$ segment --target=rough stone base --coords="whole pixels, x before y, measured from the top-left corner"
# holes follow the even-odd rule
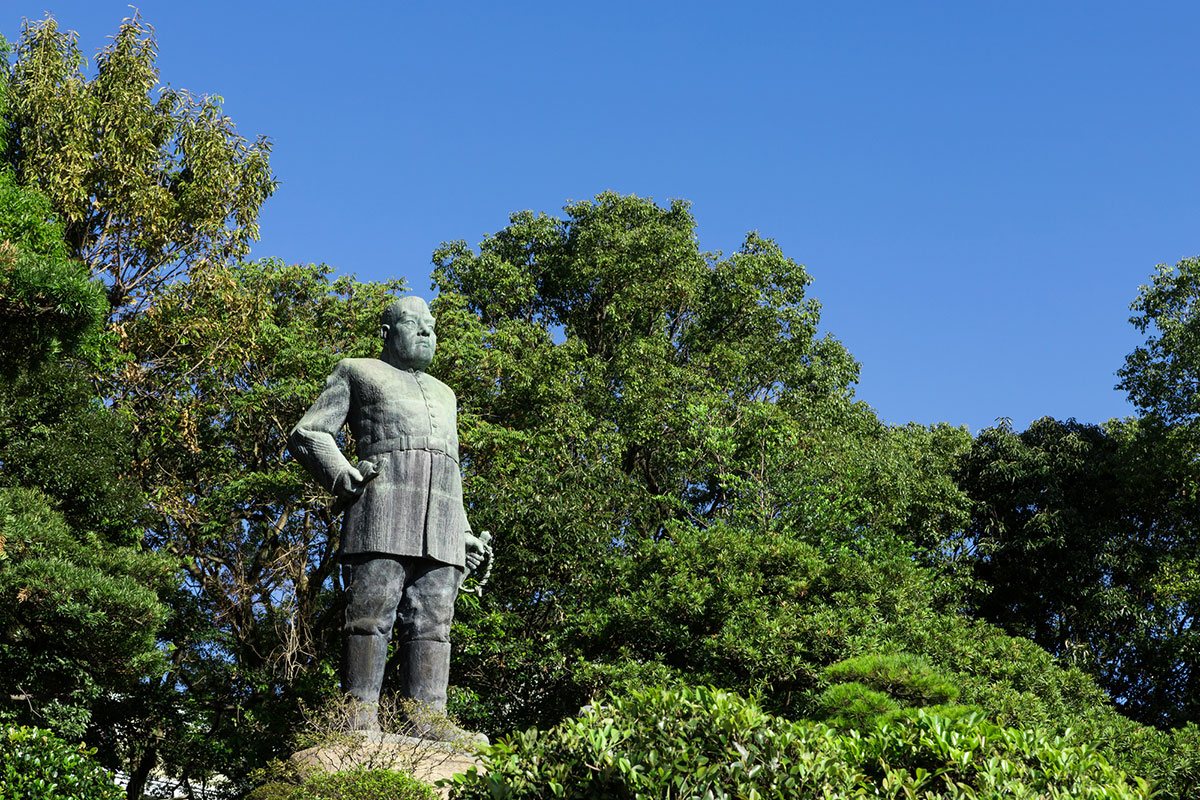
[[[361,768],[376,769],[392,769],[406,772],[423,781],[430,783],[466,771],[480,762],[458,744],[420,739],[403,735],[374,732],[361,732],[343,737],[328,745],[308,748],[291,755],[291,761],[302,769],[316,769],[332,772]],[[447,791],[443,788],[439,793],[446,797]]]

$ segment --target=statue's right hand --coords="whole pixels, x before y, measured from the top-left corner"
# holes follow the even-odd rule
[[[357,468],[350,466],[344,471],[339,476],[333,487],[334,494],[340,499],[346,500],[358,497],[362,494],[365,483],[363,476]]]

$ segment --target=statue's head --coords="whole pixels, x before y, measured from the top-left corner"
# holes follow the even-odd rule
[[[413,295],[397,299],[387,307],[382,316],[381,333],[383,340],[383,359],[397,368],[424,370],[431,364],[436,347],[435,320],[424,300]]]

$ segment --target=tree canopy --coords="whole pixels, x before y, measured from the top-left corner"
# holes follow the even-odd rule
[[[199,262],[241,256],[258,235],[257,212],[277,185],[268,165],[270,142],[262,137],[251,143],[236,133],[217,96],[200,97],[166,86],[158,89],[157,48],[152,29],[135,12],[96,58],[96,74],[89,79],[75,33],[61,30],[53,18],[25,24],[13,58],[3,65],[8,98],[4,157],[21,184],[35,186],[47,197],[65,229],[63,238],[72,257],[82,260],[92,275],[105,280],[111,314],[138,300],[160,283]]]
[[[605,192],[554,214],[520,211],[479,243],[445,242],[433,253],[439,350],[431,371],[457,392],[465,499],[475,529],[493,531],[497,559],[487,593],[459,597],[450,706],[472,727],[500,736],[538,725],[492,753],[536,760],[549,747],[570,771],[579,736],[596,745],[609,703],[647,743],[671,724],[719,728],[750,719],[762,735],[856,763],[853,781],[906,780],[917,749],[861,760],[862,747],[954,749],[964,736],[984,737],[997,754],[1020,753],[1022,780],[1043,781],[1040,764],[1059,756],[1112,791],[1145,797],[1152,777],[1165,797],[1191,797],[1200,778],[1196,645],[1196,353],[1200,260],[1161,268],[1135,302],[1133,324],[1149,336],[1119,374],[1142,416],[1098,425],[1042,418],[1025,431],[886,424],[853,393],[861,366],[821,322],[808,271],[768,237],[752,231],[732,254],[703,251],[690,205]],[[335,693],[341,607],[338,515],[287,452],[286,437],[338,359],[379,354],[379,316],[404,282],[364,282],[325,266],[246,258],[260,208],[273,189],[268,140],[245,141],[213,99],[158,86],[153,30],[136,16],[124,22],[89,77],[75,37],[51,19],[27,24],[3,72],[0,184],[0,588],[0,721],[42,726],[96,747],[99,760],[131,773],[129,796],[138,797],[152,769],[195,783],[221,773],[242,787],[284,749],[301,709]],[[684,698],[688,713],[665,714],[663,698]],[[523,781],[522,761],[495,761]]]
[[[1197,563],[1195,442],[1165,428],[1155,420],[1113,420],[1103,426],[1043,418],[1021,433],[998,427],[981,433],[959,468],[959,483],[974,501],[971,525],[964,531],[974,554],[970,560],[976,581],[972,604],[976,613],[1015,634],[1030,638],[1066,662],[1093,672],[1126,715],[1146,723],[1170,728],[1197,718],[1197,670],[1195,621],[1199,587],[1194,578]]]
[[[10,376],[40,364],[48,357],[72,350],[91,334],[99,333],[105,308],[103,288],[89,279],[86,267],[71,258],[63,238],[63,228],[55,219],[48,199],[38,191],[20,186],[10,169],[0,167],[0,366]]]
[[[0,697],[0,721],[51,726],[78,739],[105,723],[106,710],[115,694],[133,691],[162,668],[155,637],[168,615],[157,594],[170,586],[173,567],[169,558],[140,549],[137,527],[142,497],[123,473],[132,450],[129,428],[118,413],[101,403],[88,379],[88,369],[104,359],[108,343],[100,334],[106,308],[102,287],[66,252],[62,226],[53,218],[48,201],[35,188],[19,186],[8,168],[0,167],[0,371],[0,670],[5,685]]]
[[[1117,387],[1128,392],[1130,400],[1135,406],[1172,424],[1195,421],[1200,414],[1200,257],[1182,260],[1173,266],[1158,264],[1151,284],[1142,287],[1131,308],[1137,313],[1129,320],[1141,333],[1148,334],[1146,343],[1132,351],[1118,375],[1122,379]]]

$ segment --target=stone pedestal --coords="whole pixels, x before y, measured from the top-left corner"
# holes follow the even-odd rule
[[[415,738],[401,735],[376,732],[359,732],[340,737],[328,744],[299,751],[291,757],[291,761],[303,770],[317,769],[332,772],[361,768],[374,769],[389,769],[407,772],[420,780],[430,783],[466,771],[479,763],[475,757],[456,744]],[[448,793],[441,790],[442,797]]]

